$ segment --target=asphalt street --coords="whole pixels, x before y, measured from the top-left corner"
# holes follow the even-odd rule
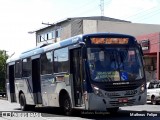
[[[44,107],[40,108],[37,108],[33,111],[21,111],[20,108],[19,104],[15,103],[11,103],[4,99],[0,99],[0,116],[1,114],[0,120],[41,120],[72,120],[97,119],[116,120],[160,120],[160,105],[152,105],[150,104],[135,106],[121,107],[117,114],[111,114],[107,112],[93,111],[80,111],[76,110],[73,114],[72,116],[66,116],[61,113],[59,109],[60,108],[51,108],[53,107],[48,108]],[[11,114],[12,116],[12,117],[10,116]]]

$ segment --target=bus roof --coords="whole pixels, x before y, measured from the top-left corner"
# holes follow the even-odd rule
[[[82,41],[82,35],[78,35],[73,37],[57,42],[58,43],[54,43],[47,46],[43,47],[44,51],[47,51],[61,47],[64,47],[70,45],[75,44],[81,41]]]
[[[79,42],[80,41],[82,41],[82,35],[77,35],[77,36],[63,40],[64,41],[60,41],[56,43],[48,44],[44,44],[40,46],[38,46],[34,48],[21,53],[21,54],[15,57],[9,58],[7,61],[7,63],[19,60],[20,59],[26,58],[32,56],[48,51],[61,47],[63,47],[69,45],[75,44]]]
[[[17,54],[13,55],[10,59],[9,57],[6,62],[7,63],[18,60],[20,55],[21,54]]]
[[[48,44],[44,44],[40,46],[38,46],[34,48],[27,51],[23,52],[17,57],[17,56],[14,58],[9,58],[7,61],[7,63],[15,61],[21,59],[36,55],[41,53],[55,49],[60,47],[64,47],[70,45],[75,44],[79,42],[82,42],[82,38],[85,37],[90,36],[94,36],[99,35],[99,36],[103,35],[108,36],[106,35],[110,36],[111,35],[116,37],[117,36],[132,37],[134,37],[129,35],[124,34],[110,33],[93,33],[91,34],[83,34],[79,35],[63,40],[56,43]]]
[[[105,36],[113,36],[117,37],[117,36],[130,37],[135,38],[131,35],[118,33],[114,33],[108,32],[109,33],[105,32],[98,32],[100,33],[95,33],[87,34],[83,34],[83,37],[89,36],[93,37],[91,36],[99,36],[97,35],[102,36],[104,35]]]

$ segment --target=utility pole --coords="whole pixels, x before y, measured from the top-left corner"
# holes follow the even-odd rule
[[[104,0],[100,0],[100,4],[101,16],[104,16]]]

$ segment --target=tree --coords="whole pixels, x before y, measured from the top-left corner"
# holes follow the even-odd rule
[[[8,55],[7,55],[5,50],[0,50],[0,92],[4,92],[5,90],[5,81],[6,67],[6,61],[8,57]]]

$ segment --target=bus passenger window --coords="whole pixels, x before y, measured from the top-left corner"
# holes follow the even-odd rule
[[[53,61],[52,52],[48,52],[41,55],[41,72],[42,76],[44,74],[51,74],[53,69]]]
[[[16,61],[15,70],[15,78],[21,78],[21,74],[22,72],[21,67],[22,67],[20,59],[19,61]]]
[[[29,58],[25,59],[23,59],[23,61],[22,65],[23,63],[22,68],[22,75],[23,77],[27,77],[31,76],[31,59]]]
[[[54,71],[55,73],[64,72],[68,72],[69,68],[69,63],[68,58],[69,60],[68,55],[68,48],[63,48],[61,49],[55,50],[54,53]]]

